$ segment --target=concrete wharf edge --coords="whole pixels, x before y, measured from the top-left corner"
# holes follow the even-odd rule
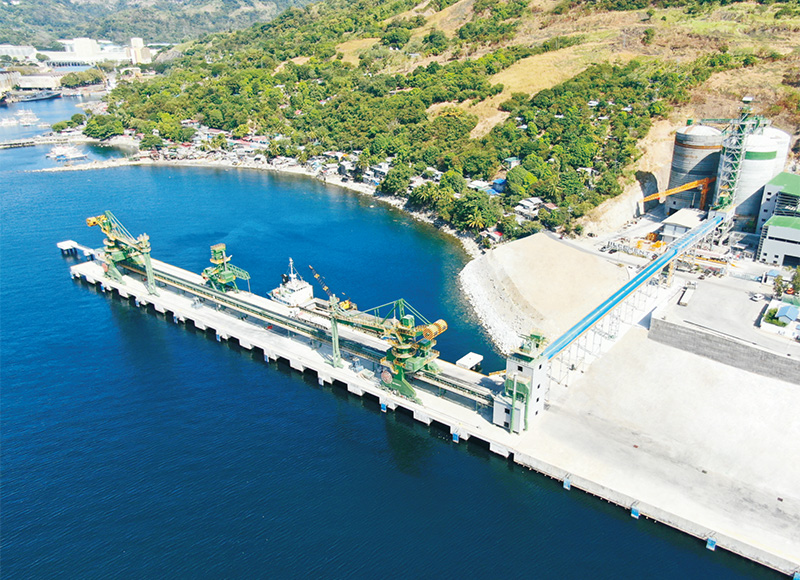
[[[800,578],[800,563],[791,561],[769,551],[716,531],[654,505],[643,502],[550,463],[539,460],[515,447],[513,435],[483,419],[478,414],[428,393],[420,392],[421,405],[382,389],[376,379],[370,380],[350,368],[334,368],[313,341],[283,337],[226,313],[206,307],[198,308],[192,306],[192,300],[160,287],[160,296],[150,295],[142,282],[126,275],[124,284],[106,277],[100,265],[90,260],[70,267],[71,277],[97,286],[104,292],[115,292],[123,299],[133,298],[137,306],[152,305],[157,313],[172,313],[175,324],[191,320],[198,330],[214,329],[218,341],[236,338],[241,348],[248,350],[258,348],[263,351],[265,360],[286,359],[292,369],[299,371],[314,370],[320,385],[337,381],[344,384],[349,392],[362,397],[367,394],[379,401],[382,411],[404,409],[425,426],[435,420],[449,429],[455,443],[473,438],[487,443],[490,451],[529,469],[562,482],[567,491],[573,487],[628,510],[634,518],[645,517],[705,541],[708,548],[712,550],[718,547],[788,575]],[[97,253],[68,240],[57,245],[64,254],[77,254],[79,250],[90,259]],[[463,410],[472,415],[472,422],[466,424]]]

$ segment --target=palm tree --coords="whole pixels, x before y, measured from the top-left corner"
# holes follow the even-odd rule
[[[485,226],[485,221],[480,211],[476,209],[469,216],[467,222],[468,227],[472,229],[477,231],[482,230]]]

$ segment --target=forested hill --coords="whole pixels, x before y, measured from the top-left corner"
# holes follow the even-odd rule
[[[175,43],[197,38],[207,33],[236,30],[270,19],[286,8],[306,4],[305,0],[34,0],[21,0],[13,3],[9,1],[0,2],[0,43],[33,44],[41,49],[54,48],[56,39],[84,36],[126,43],[132,36],[142,37],[146,42]]]
[[[188,136],[178,121],[190,118],[241,137],[254,132],[272,137],[268,154],[306,158],[326,150],[361,151],[357,163],[362,169],[392,156],[392,170],[381,185],[382,192],[404,195],[411,176],[431,176],[431,168],[446,173],[440,182],[415,188],[410,201],[433,210],[458,228],[478,230],[498,222],[509,236],[524,234],[506,212],[525,196],[537,196],[554,205],[524,227],[568,227],[597,204],[620,193],[639,154],[637,145],[654,123],[710,85],[719,74],[733,75],[726,90],[738,91],[736,80],[754,78],[774,92],[768,106],[795,126],[800,119],[800,95],[795,74],[800,14],[794,3],[666,6],[630,10],[617,0],[605,10],[595,3],[511,0],[433,0],[417,5],[408,0],[328,0],[299,9],[290,9],[272,21],[229,34],[214,34],[193,44],[156,79],[122,84],[110,95],[108,124],[180,141]],[[464,188],[464,179],[505,177],[509,186],[503,196],[491,197]],[[507,173],[502,160],[517,157],[522,164]]]

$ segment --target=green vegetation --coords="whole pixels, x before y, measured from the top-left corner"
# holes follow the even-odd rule
[[[104,82],[105,76],[102,71],[96,68],[92,68],[84,71],[68,73],[61,78],[61,86],[68,88],[72,88],[96,84]]]
[[[780,327],[786,327],[787,323],[780,321],[777,317],[777,308],[774,308],[767,310],[764,316],[764,321],[770,324]]]
[[[286,8],[303,5],[306,0],[275,0],[271,3],[252,0],[183,0],[179,2],[164,0],[144,3],[131,0],[115,0],[108,2],[89,0],[78,2],[67,0],[24,0],[15,5],[10,2],[0,2],[0,43],[32,44],[41,50],[62,50],[55,39],[84,36],[107,39],[122,43],[134,36],[142,37],[149,42],[181,42],[207,33],[248,27],[255,23],[268,20]]]
[[[736,54],[725,49],[685,64],[633,61],[625,65],[596,64],[564,83],[533,95],[514,93],[499,108],[511,115],[480,140],[469,137],[479,120],[468,107],[500,93],[504,87],[491,83],[491,77],[524,58],[581,43],[582,37],[555,37],[537,46],[500,47],[476,59],[431,63],[404,74],[383,72],[393,50],[414,44],[430,54],[439,54],[452,45],[496,42],[528,8],[521,0],[476,0],[473,20],[461,27],[452,41],[440,31],[429,30],[411,42],[412,32],[425,26],[424,17],[397,18],[418,3],[414,0],[328,0],[302,9],[290,9],[271,22],[236,32],[205,37],[188,47],[181,58],[161,67],[165,75],[143,82],[120,83],[109,98],[108,118],[91,119],[86,129],[96,134],[116,134],[126,128],[173,141],[189,140],[193,131],[181,127],[180,120],[190,118],[241,137],[251,132],[274,136],[266,154],[307,158],[326,150],[361,151],[358,164],[361,171],[392,156],[392,168],[380,187],[381,193],[406,196],[412,204],[432,211],[458,229],[477,230],[497,225],[508,238],[525,235],[542,227],[575,232],[578,219],[606,199],[619,195],[626,172],[638,155],[637,142],[648,133],[652,120],[667,115],[673,105],[688,102],[689,90],[717,71],[748,66],[775,55]],[[521,165],[508,173],[508,188],[500,197],[465,189],[465,178],[494,179],[507,157],[519,157]],[[521,228],[509,214],[521,199],[535,195],[554,205]],[[341,41],[358,38],[380,38],[380,42],[361,56],[357,66],[346,62],[335,51]],[[445,172],[440,183],[428,183],[407,194],[411,177],[424,174],[429,166]],[[649,43],[654,33],[648,28],[642,40]],[[222,141],[208,147],[225,147]]]
[[[93,115],[88,121],[84,131],[87,136],[98,139],[103,140],[107,139],[116,135],[122,135],[124,132],[122,121],[117,117],[110,115]]]

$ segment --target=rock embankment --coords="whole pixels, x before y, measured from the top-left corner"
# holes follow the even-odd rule
[[[627,270],[610,261],[606,257],[588,252],[545,233],[540,233],[496,248],[469,263],[461,272],[459,280],[478,317],[500,350],[507,353],[519,345],[521,335],[537,330],[552,341],[573,325],[629,279]]]

